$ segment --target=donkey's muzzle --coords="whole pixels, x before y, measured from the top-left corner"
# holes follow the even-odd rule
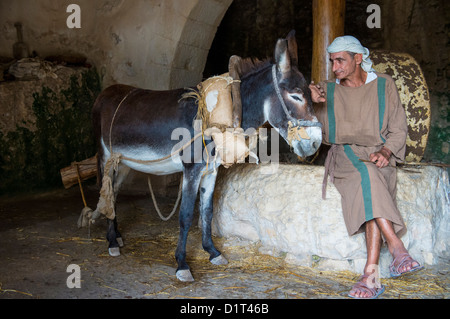
[[[322,142],[322,126],[320,122],[308,121],[308,124],[313,124],[315,125],[303,126],[290,126],[288,136],[289,134],[289,143],[293,149],[296,154],[301,157],[305,157],[313,155],[319,148]]]

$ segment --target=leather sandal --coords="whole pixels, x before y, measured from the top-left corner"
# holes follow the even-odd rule
[[[421,265],[415,260],[407,253],[402,253],[404,254],[400,254],[395,258],[394,259],[389,267],[390,275],[392,278],[396,278],[407,273],[409,273],[417,271],[424,268],[425,267]],[[411,269],[400,273],[399,269],[403,267],[406,262],[409,262],[411,265]],[[413,263],[417,263],[417,266],[412,266]],[[394,265],[397,263],[397,266]],[[399,262],[397,261],[400,260]]]
[[[385,290],[385,286],[381,285],[378,287],[374,285],[371,286],[373,287],[369,287],[369,285],[362,280],[365,278],[369,278],[369,275],[362,275],[357,283],[353,285],[352,290],[350,291],[357,290],[358,290],[366,292],[370,294],[370,296],[368,297],[358,297],[354,296],[349,293],[348,294],[349,297],[356,299],[375,299],[382,294]]]

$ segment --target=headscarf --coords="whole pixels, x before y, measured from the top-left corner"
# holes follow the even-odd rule
[[[367,48],[362,46],[359,40],[352,36],[342,36],[336,38],[327,48],[328,53],[333,53],[345,51],[362,54],[363,56],[363,60],[361,64],[362,69],[367,72],[372,72],[376,71],[372,67],[372,62],[369,57],[370,52]]]

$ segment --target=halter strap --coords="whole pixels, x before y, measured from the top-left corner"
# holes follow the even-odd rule
[[[281,94],[280,90],[278,86],[276,72],[276,64],[274,64],[272,68],[272,75],[274,87],[278,97],[280,103],[281,103],[283,110],[287,117],[289,121],[291,121],[294,127],[296,126],[307,127],[322,127],[322,124],[319,122],[309,121],[301,119],[297,119],[290,115],[290,112],[289,112]]]

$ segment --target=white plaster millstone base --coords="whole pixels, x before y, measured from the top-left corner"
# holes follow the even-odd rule
[[[253,243],[258,242],[261,247],[260,252],[284,257],[287,263],[327,270],[348,270],[361,273],[366,262],[366,250],[364,233],[349,237],[343,218],[340,195],[332,183],[328,183],[327,199],[323,200],[321,195],[324,166],[280,164],[272,165],[239,164],[227,169],[220,169],[217,181],[214,202],[213,234],[232,240],[237,238]],[[408,229],[402,240],[412,256],[420,262],[431,265],[449,260],[449,246],[450,232],[448,191],[449,193],[448,172],[441,168],[427,166],[419,169],[398,169],[397,202]],[[392,259],[385,245],[383,245],[380,261],[381,276],[385,278],[388,274],[388,267]]]

